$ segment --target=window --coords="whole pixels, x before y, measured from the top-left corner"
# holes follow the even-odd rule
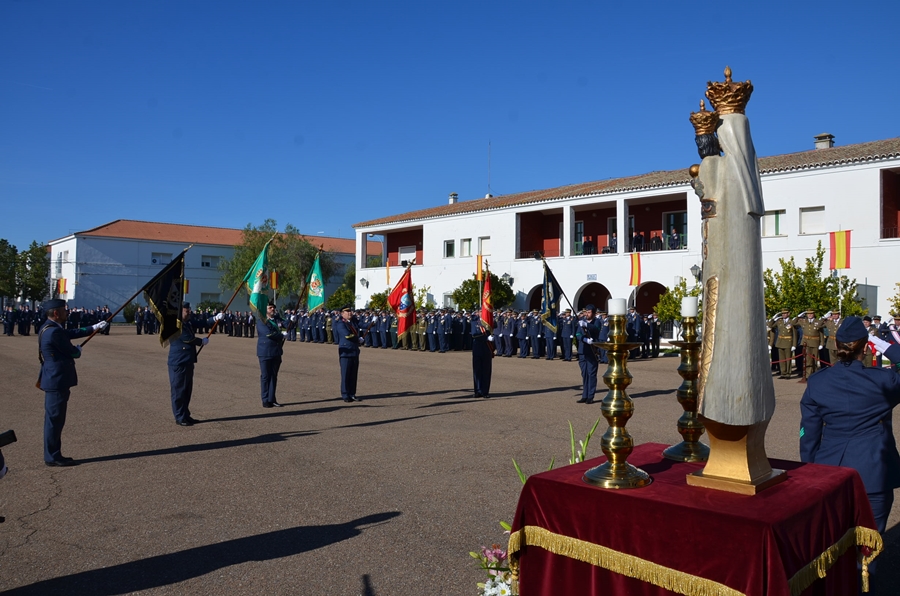
[[[206,268],[218,269],[219,260],[219,256],[201,256],[201,267]]]
[[[800,234],[822,234],[826,232],[825,227],[824,206],[818,206],[820,207],[800,208]]]
[[[445,240],[444,243],[444,255],[443,253],[444,258],[455,258],[455,240]]]
[[[55,268],[55,276],[59,279],[62,275],[62,263],[65,258],[64,256],[68,251],[58,253]]]
[[[784,235],[782,232],[782,227],[784,223],[785,210],[777,210],[775,211],[766,211],[761,220],[761,236],[766,237],[779,236]]]
[[[583,255],[584,226],[584,221],[574,221],[574,255]]]
[[[472,257],[472,238],[467,238],[460,241],[460,257]]]
[[[479,240],[479,254],[486,256],[490,256],[490,237],[480,237]]]
[[[452,293],[445,293],[443,296],[443,307],[450,309],[456,309],[455,303],[453,302]]]
[[[151,258],[151,264],[156,265],[164,265],[169,263],[172,259],[172,253],[152,253]]]
[[[687,216],[686,211],[679,211],[677,212],[668,212],[663,214],[663,233],[662,244],[664,249],[669,249],[674,250],[681,249],[687,246],[687,240],[686,236],[687,228]],[[676,235],[672,233],[674,228]]]

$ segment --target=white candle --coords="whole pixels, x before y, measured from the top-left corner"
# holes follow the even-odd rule
[[[682,298],[681,309],[681,317],[697,317],[698,313],[698,297],[686,297]]]
[[[626,311],[626,299],[610,299],[608,302],[608,315],[624,315]]]

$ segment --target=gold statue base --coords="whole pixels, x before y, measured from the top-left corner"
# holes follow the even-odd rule
[[[772,469],[765,452],[765,435],[768,424],[768,420],[749,426],[737,426],[724,424],[704,418],[703,423],[709,436],[710,446],[709,459],[704,469],[687,476],[688,485],[748,495],[754,495],[785,480],[787,476],[783,470]]]
[[[614,464],[608,461],[600,465],[590,469],[583,476],[583,481],[598,487],[609,489],[616,489],[639,488],[644,487],[652,483],[652,479],[647,473],[627,462],[620,463],[614,468]]]

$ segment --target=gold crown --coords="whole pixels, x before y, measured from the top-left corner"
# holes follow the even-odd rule
[[[691,113],[690,120],[695,130],[696,135],[714,134],[719,121],[719,115],[716,111],[711,112],[706,110],[705,103],[701,98],[700,103],[700,111]]]
[[[715,111],[722,115],[736,113],[743,114],[753,90],[750,80],[740,83],[732,82],[732,73],[730,67],[726,67],[724,72],[726,79],[724,83],[718,83],[708,82],[706,95]]]

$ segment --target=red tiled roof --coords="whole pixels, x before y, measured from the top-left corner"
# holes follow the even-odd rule
[[[76,236],[86,236],[109,237],[140,240],[203,244],[221,246],[235,246],[241,244],[243,239],[242,230],[237,229],[127,220],[121,219],[84,231],[75,233]],[[355,254],[355,239],[349,239],[303,235],[313,245],[324,245],[324,250],[335,253]],[[382,243],[369,241],[368,254],[380,254]]]
[[[493,210],[507,207],[629,191],[661,188],[689,184],[688,167],[678,170],[653,172],[641,175],[577,184],[542,190],[538,190],[442,205],[353,224],[354,228],[378,226],[386,224],[437,218],[452,215]],[[881,160],[900,157],[900,137],[885,140],[823,149],[817,149],[796,153],[760,158],[758,163],[762,174]]]

